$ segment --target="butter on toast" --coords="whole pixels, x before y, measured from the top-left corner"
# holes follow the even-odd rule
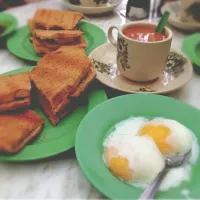
[[[85,18],[83,14],[83,13],[78,12],[66,11],[57,10],[49,9],[38,9],[35,14],[34,16],[34,20],[38,29],[39,28],[50,30],[48,29],[55,30],[71,30],[75,29],[77,24],[81,19]]]
[[[25,73],[18,74],[5,76],[1,76],[0,79],[0,112],[10,111],[19,109],[26,108],[30,105],[30,92],[31,88],[30,77],[29,79],[30,74],[29,72],[25,72]]]
[[[3,153],[16,153],[23,149],[26,144],[34,138],[39,135],[43,127],[43,121],[41,117],[35,112],[31,110],[25,110],[25,111],[18,113],[0,114],[0,152]]]

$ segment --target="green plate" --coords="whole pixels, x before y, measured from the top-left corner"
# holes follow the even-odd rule
[[[15,30],[17,26],[17,19],[13,16],[9,14],[1,12],[0,15],[0,25],[6,26],[6,30],[1,34],[0,33],[0,38],[1,38],[9,34]]]
[[[199,72],[200,70],[200,33],[197,33],[193,34],[189,36],[184,39],[182,49],[185,54],[189,57],[194,65],[199,68]]]
[[[138,199],[143,190],[131,186],[121,181],[114,176],[112,174],[105,165],[102,159],[102,155],[103,151],[102,144],[111,127],[112,127],[117,123],[131,116],[137,116],[160,117],[170,118],[176,120],[192,130],[196,135],[199,141],[200,137],[200,127],[199,123],[200,115],[200,111],[185,103],[168,97],[150,94],[136,94],[132,95],[126,95],[111,99],[99,105],[89,113],[86,116],[81,123],[77,131],[75,147],[77,159],[83,171],[88,179],[98,190],[111,199]],[[186,189],[190,191],[190,199],[200,198],[199,186],[200,184],[200,172],[199,168],[200,164],[200,157],[194,166],[193,164],[191,181],[184,183],[177,188],[169,190],[165,192],[159,192],[156,197],[159,199],[181,199],[185,198],[181,194],[181,190]]]
[[[35,52],[32,44],[29,39],[31,35],[28,25],[25,26],[21,28],[8,39],[7,44],[8,49],[15,55],[21,58],[32,61],[39,61],[41,58]],[[104,31],[95,25],[92,24],[87,22],[80,22],[79,24],[80,30],[84,32],[85,33],[83,37],[86,41],[87,45],[86,52],[87,56],[91,52],[97,47],[105,43],[106,39],[106,37]]]
[[[0,157],[0,161],[27,161],[39,159],[49,157],[63,152],[73,147],[75,143],[75,137],[77,129],[80,123],[87,112],[100,103],[107,99],[105,92],[102,90],[94,90],[88,94],[83,104],[78,107],[75,111],[64,119],[56,126],[52,126],[46,117],[38,107],[33,107],[34,111],[35,109],[39,115],[41,115],[45,122],[43,131],[39,137],[32,143],[26,146],[20,153],[13,155],[9,156],[5,156],[1,155]],[[32,70],[33,66],[24,68],[12,71],[5,74],[4,75],[16,74]]]

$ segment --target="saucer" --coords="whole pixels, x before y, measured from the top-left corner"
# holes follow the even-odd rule
[[[177,1],[173,2],[169,2],[165,3],[163,7],[161,8],[161,12],[162,14],[166,11],[170,12],[170,15],[168,20],[169,24],[170,24],[178,29],[191,31],[192,30],[200,30],[200,23],[196,23],[186,22],[181,21],[180,17],[180,13],[181,1]]]
[[[71,4],[69,0],[65,0],[65,3],[68,9],[75,11],[84,13],[85,14],[101,14],[113,11],[119,4],[121,4],[123,0],[109,0],[109,1],[105,6],[93,7],[83,7],[85,6]]]
[[[116,48],[112,44],[108,43],[100,46],[90,53],[89,57],[91,60],[94,68],[97,73],[97,79],[104,84],[114,89],[129,93],[158,93],[162,94],[171,92],[180,88],[186,84],[192,77],[193,72],[193,68],[191,63],[187,57],[182,53],[175,50],[171,50],[167,60],[165,69],[162,75],[157,79],[153,81],[146,83],[140,83],[131,81],[127,79],[120,75],[120,73],[117,68],[116,59]]]

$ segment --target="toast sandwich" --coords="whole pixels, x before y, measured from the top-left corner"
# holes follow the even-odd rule
[[[30,73],[28,72],[24,73],[18,74],[13,75],[3,76],[0,77],[0,112],[10,111],[19,109],[26,108],[30,105],[30,92],[31,88],[30,77],[29,79]]]
[[[34,138],[39,135],[43,127],[43,121],[41,117],[35,112],[31,110],[26,110],[20,113],[4,114],[0,114],[0,152],[3,153],[16,153],[23,149],[26,144]]]
[[[71,99],[74,97],[78,97],[84,92],[88,85],[92,82],[96,75],[91,69],[91,63],[88,57],[84,54],[84,49],[76,46],[65,46],[67,47],[62,47],[57,50],[46,55],[41,59],[31,73],[31,79],[35,86],[39,94],[39,101],[42,108],[44,112],[48,117],[52,124],[55,125],[65,116],[76,108],[76,101]]]

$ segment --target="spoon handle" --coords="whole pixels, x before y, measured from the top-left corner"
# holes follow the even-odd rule
[[[139,199],[140,200],[146,200],[153,199],[157,192],[162,181],[168,172],[169,171],[168,167],[165,167],[158,175],[153,181],[145,190],[141,195]]]

